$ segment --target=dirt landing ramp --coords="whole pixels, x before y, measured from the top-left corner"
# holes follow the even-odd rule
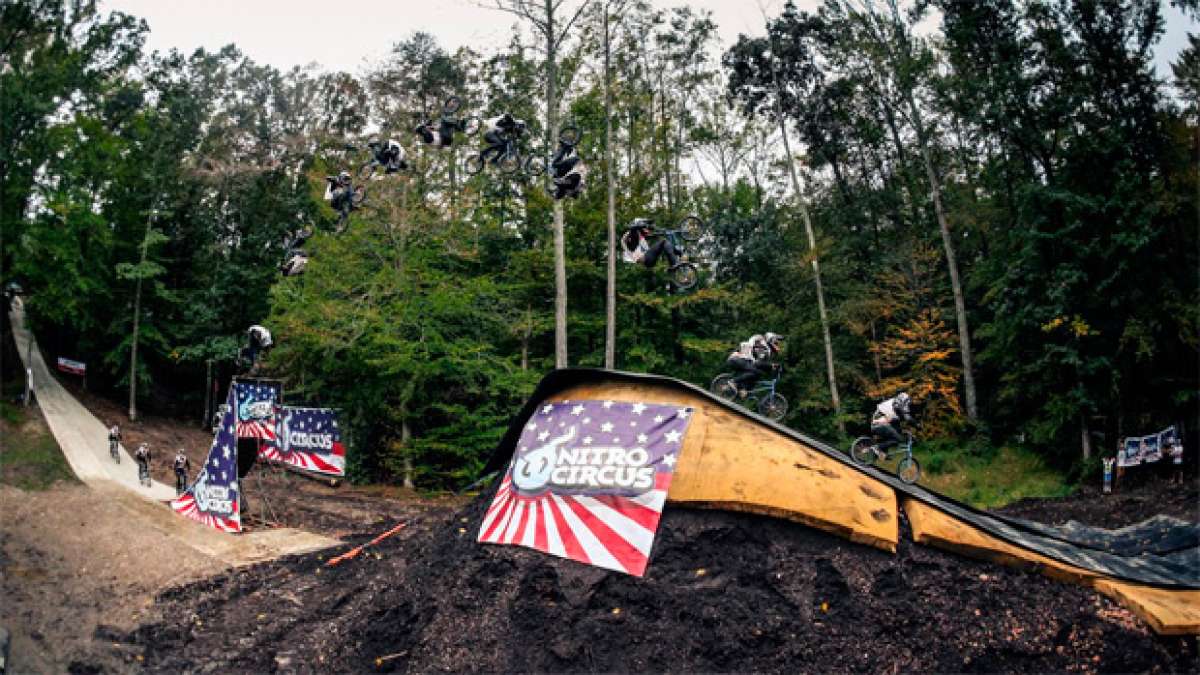
[[[667,501],[689,505],[759,513],[801,522],[855,541],[895,552],[898,537],[898,508],[903,504],[917,542],[1003,563],[1034,567],[1049,576],[1086,585],[1122,602],[1158,632],[1166,634],[1200,633],[1200,549],[1184,552],[1181,565],[1144,551],[1125,556],[1081,547],[1022,525],[1019,521],[984,512],[918,486],[908,485],[876,469],[857,465],[835,448],[758,416],[691,385],[665,377],[587,369],[555,370],[545,377],[502,440],[487,469],[506,467],[526,421],[542,403],[585,399],[670,404],[695,410]]]
[[[177,515],[166,506],[166,501],[175,497],[174,488],[156,481],[148,488],[138,484],[135,463],[122,448],[122,463],[112,462],[107,446],[107,431],[102,423],[53,378],[29,330],[25,329],[24,312],[19,303],[10,313],[14,336],[22,358],[32,372],[35,397],[55,438],[76,475],[91,488],[107,496],[138,516],[140,521],[197,550],[234,566],[244,565],[285,555],[308,552],[339,545],[337,540],[290,528],[284,528],[233,535],[222,533]]]

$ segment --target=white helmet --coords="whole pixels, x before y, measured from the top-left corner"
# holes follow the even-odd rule
[[[901,392],[895,396],[896,406],[903,410],[908,410],[911,404],[911,397],[905,392]]]

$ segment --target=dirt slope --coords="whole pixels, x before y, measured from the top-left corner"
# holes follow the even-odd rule
[[[344,673],[373,668],[392,671],[716,671],[721,672],[874,671],[1192,671],[1197,667],[1196,639],[1156,637],[1123,608],[1089,590],[904,542],[894,556],[795,524],[757,516],[667,507],[645,579],[610,573],[519,548],[482,546],[474,542],[487,497],[482,497],[453,518],[427,519],[379,546],[375,555],[329,570],[313,555],[234,572],[214,580],[177,589],[160,597],[164,621],[145,624],[127,638],[159,673],[212,667],[222,671],[261,672],[304,666]]]

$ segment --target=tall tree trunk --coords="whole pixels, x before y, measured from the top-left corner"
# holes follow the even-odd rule
[[[565,259],[564,211],[562,201],[556,200],[553,205],[553,224],[555,283],[555,366],[560,369],[568,367],[567,302],[567,281]],[[546,41],[547,47],[546,80],[548,134],[547,147],[553,147],[557,140],[559,132],[559,104],[557,86],[557,73],[554,15],[555,5],[554,0],[544,0],[546,15]]]
[[[132,331],[129,382],[129,417],[131,422],[137,419],[136,399],[137,395],[137,364],[140,328],[140,304],[142,292],[142,277],[140,272],[135,285],[135,296]],[[146,230],[141,247],[139,262],[139,268],[144,267],[148,253],[149,235],[153,220],[152,214],[147,221]]]
[[[1091,459],[1092,452],[1089,426],[1087,421],[1086,414],[1081,414],[1080,419],[1082,457],[1085,462]]]
[[[411,439],[411,430],[407,418],[403,418],[401,426],[401,436],[403,472],[403,487],[407,489],[415,489],[414,476],[415,469],[410,445]]]
[[[831,335],[815,241],[815,235],[806,201],[799,182],[794,158],[790,150],[790,143],[786,127],[786,121],[782,105],[781,90],[776,73],[775,78],[776,89],[776,108],[791,180],[806,232],[814,275],[820,320],[823,338],[828,381],[831,399],[837,421],[838,430],[844,433],[844,423],[841,418],[840,398],[837,384]]]
[[[606,256],[607,260],[605,349],[604,365],[608,369],[615,369],[616,315],[616,264],[615,171],[612,146],[612,93],[610,51],[609,8],[606,4],[603,8],[605,115],[605,166],[607,189],[607,221],[608,243]]]

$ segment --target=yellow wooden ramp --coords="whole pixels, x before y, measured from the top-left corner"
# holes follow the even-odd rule
[[[526,419],[543,403],[573,400],[604,400],[666,404],[694,409],[667,501],[692,506],[751,512],[793,520],[859,542],[894,552],[899,536],[899,509],[902,504],[916,542],[1010,565],[1032,567],[1052,577],[1089,586],[1121,602],[1161,634],[1200,634],[1200,582],[1180,581],[1107,554],[1079,549],[1041,534],[1025,531],[1004,520],[852,462],[832,447],[761,418],[686,383],[663,377],[587,369],[557,370],[545,377],[502,441],[487,470],[506,467]]]

